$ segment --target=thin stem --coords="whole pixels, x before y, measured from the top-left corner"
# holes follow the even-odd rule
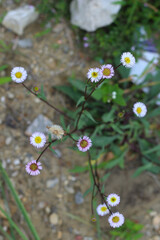
[[[36,93],[30,89],[23,83],[22,84],[24,87],[25,88],[31,93],[37,97],[42,101],[44,102],[49,106],[61,114],[65,116],[63,117],[69,118],[67,119],[74,120],[72,118],[68,116],[63,112],[52,105],[47,101],[40,97],[38,97]]]
[[[115,66],[115,70],[123,64],[121,62],[116,68]]]
[[[91,162],[91,157],[89,151],[88,152],[89,164],[91,171],[94,182],[94,184],[97,188],[103,202],[104,202],[108,209],[111,215],[112,213],[112,212],[108,205],[108,204],[105,198],[103,193],[101,191],[99,184],[96,183],[96,179],[94,174]]]
[[[49,147],[52,143],[56,141],[56,139],[53,139],[55,140],[51,140],[53,141],[51,142],[46,146],[37,159],[36,162],[38,162],[40,158]]]

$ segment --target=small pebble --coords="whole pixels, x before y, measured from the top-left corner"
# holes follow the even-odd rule
[[[153,224],[153,226],[155,230],[159,230],[160,228],[160,215],[158,215],[154,217],[152,222]]]
[[[7,95],[9,99],[13,99],[15,96],[13,93],[9,92],[7,92]]]
[[[54,225],[57,225],[58,221],[58,215],[56,213],[52,213],[49,217],[50,223]]]
[[[12,141],[12,137],[7,137],[6,142],[5,140],[6,145],[10,145],[10,144]]]
[[[20,160],[19,159],[15,159],[14,161],[14,165],[19,165],[20,164]]]
[[[93,240],[93,238],[91,237],[84,237],[84,240]]]
[[[85,201],[84,200],[83,196],[81,192],[77,192],[75,195],[75,200],[76,204],[81,204]]]
[[[47,180],[46,185],[47,188],[54,188],[57,183],[58,185],[59,179],[57,178],[53,179],[51,179]]]

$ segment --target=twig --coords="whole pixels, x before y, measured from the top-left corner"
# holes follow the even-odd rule
[[[72,118],[68,116],[63,112],[52,105],[47,101],[42,98],[37,96],[37,94],[30,89],[23,83],[21,84],[31,93],[37,97],[42,101],[44,102],[49,106],[58,112],[63,115],[67,118],[71,120],[74,120]]]

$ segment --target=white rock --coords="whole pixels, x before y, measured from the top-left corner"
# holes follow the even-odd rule
[[[3,20],[2,25],[11,30],[19,35],[22,35],[25,27],[36,20],[37,19],[39,14],[35,11],[35,7],[30,5],[26,5],[21,7],[20,7],[16,9],[9,11],[6,15]]]
[[[20,160],[19,159],[15,159],[14,161],[14,165],[19,165],[20,164]]]
[[[70,7],[71,15],[71,23],[74,25],[78,26],[83,29],[89,32],[95,31],[98,28],[106,26],[110,24],[114,21],[115,17],[112,16],[116,14],[117,14],[121,7],[121,5],[119,4],[113,4],[114,0],[73,0],[71,3]]]
[[[153,226],[155,230],[159,230],[160,228],[160,215],[158,215],[154,217],[152,222],[153,224]]]
[[[5,140],[6,145],[10,145],[11,141],[12,143],[12,138],[11,137],[7,137],[6,142]]]
[[[52,213],[49,218],[51,224],[52,224],[56,225],[58,222],[58,215],[56,213]]]

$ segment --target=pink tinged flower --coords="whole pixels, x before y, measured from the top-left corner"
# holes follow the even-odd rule
[[[40,170],[42,170],[42,167],[40,162],[36,162],[36,160],[33,160],[26,165],[26,172],[31,175],[34,176],[40,174]]]
[[[106,64],[108,65],[104,65],[101,67],[102,77],[103,79],[107,78],[106,79],[112,78],[114,75],[114,69],[112,65],[110,64]]]
[[[90,81],[93,82],[99,82],[102,77],[102,73],[100,69],[98,68],[93,68],[89,69],[89,70],[87,74],[88,79],[92,80]]]
[[[125,220],[124,216],[118,212],[112,214],[111,215],[108,219],[108,221],[111,227],[116,228],[117,228],[123,225]]]
[[[90,149],[91,145],[92,147],[92,142],[90,138],[86,136],[84,136],[78,140],[77,146],[79,150],[80,151],[85,152]]]

